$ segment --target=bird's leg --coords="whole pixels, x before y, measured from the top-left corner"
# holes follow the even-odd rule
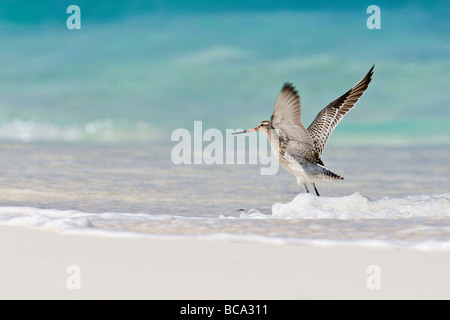
[[[320,195],[316,187],[315,183],[313,183],[314,189],[316,193],[317,196],[321,196]]]
[[[306,193],[310,193],[309,192],[307,185],[308,184],[303,184],[304,189]]]

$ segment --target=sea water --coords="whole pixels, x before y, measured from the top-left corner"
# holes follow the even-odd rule
[[[0,224],[26,226],[58,232],[110,236],[157,236],[279,243],[305,243],[323,245],[352,245],[417,248],[431,250],[450,250],[450,222],[449,169],[446,160],[448,149],[440,147],[420,148],[364,147],[330,147],[325,163],[344,176],[344,181],[317,183],[322,197],[304,193],[291,175],[281,170],[276,175],[264,176],[259,174],[260,165],[175,165],[170,163],[170,148],[145,145],[97,145],[46,143],[23,144],[3,143],[0,147],[2,157],[5,161],[0,179],[0,196],[2,200]]]
[[[450,246],[450,171],[447,165],[450,153],[449,100],[450,77],[447,1],[435,1],[432,6],[408,0],[394,5],[380,0],[381,30],[371,30],[366,27],[367,8],[358,2],[348,1],[284,4],[264,0],[255,5],[214,2],[204,5],[194,2],[128,2],[112,1],[106,6],[86,1],[77,1],[81,11],[81,30],[68,30],[66,8],[58,1],[50,1],[0,4],[0,160],[0,223],[35,227],[53,231],[105,235],[191,237],[284,243],[344,244],[449,250]],[[292,82],[301,94],[303,120],[307,126],[319,111],[358,82],[375,63],[373,80],[360,102],[341,122],[331,137],[323,156],[326,167],[345,177],[344,181],[317,184],[322,197],[302,193],[293,176],[280,169],[276,175],[260,175],[261,164],[174,164],[170,152],[177,142],[171,140],[171,133],[178,128],[193,132],[194,121],[202,121],[204,130],[213,128],[224,133],[227,129],[250,128],[270,118],[278,92],[286,81]]]

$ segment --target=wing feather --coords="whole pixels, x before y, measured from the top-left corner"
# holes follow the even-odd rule
[[[302,122],[301,117],[301,105],[299,95],[291,83],[285,83],[277,99],[274,112],[271,118],[272,125],[277,131],[284,149],[292,156],[299,159],[303,158],[314,163],[316,163],[314,155],[314,145],[308,132]]]
[[[283,123],[289,123],[299,125],[304,125],[301,121],[301,107],[300,98],[297,92],[291,83],[285,83],[277,99],[274,112],[271,118],[271,121],[281,127]]]
[[[318,113],[318,114],[307,130],[310,135],[314,145],[316,153],[321,156],[329,137],[337,125],[346,114],[351,110],[361,97],[367,88],[372,78],[374,67],[374,65],[364,77],[362,80],[355,85],[355,86],[340,97],[331,103]]]

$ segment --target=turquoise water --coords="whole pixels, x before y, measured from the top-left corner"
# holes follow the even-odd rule
[[[170,141],[170,133],[177,128],[192,130],[194,120],[203,120],[203,128],[249,128],[270,117],[276,97],[284,82],[289,81],[295,84],[302,98],[303,120],[308,125],[323,107],[357,83],[375,62],[376,66],[373,82],[355,109],[342,121],[330,140],[336,145],[359,144],[410,145],[423,144],[448,144],[450,140],[449,120],[450,54],[447,2],[433,2],[433,6],[421,2],[401,1],[394,6],[381,1],[381,30],[369,30],[366,26],[368,4],[352,2],[279,4],[270,0],[244,6],[237,1],[209,3],[176,1],[160,2],[123,1],[100,3],[78,1],[81,11],[81,30],[68,30],[66,24],[68,3],[57,1],[5,1],[0,6],[0,139],[5,141],[93,141],[110,142],[145,141]]]

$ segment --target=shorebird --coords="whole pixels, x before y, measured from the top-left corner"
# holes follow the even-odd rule
[[[344,178],[326,168],[321,158],[324,149],[329,137],[338,123],[358,101],[368,87],[373,74],[374,67],[351,89],[320,111],[307,130],[301,120],[301,107],[300,98],[292,83],[285,83],[277,99],[274,112],[270,121],[266,120],[262,121],[257,127],[233,134],[239,134],[260,131],[267,134],[270,144],[280,163],[284,169],[295,176],[298,184],[303,186],[305,192],[309,193],[308,183],[313,185],[316,195],[320,196],[315,183],[324,180],[343,180]]]

